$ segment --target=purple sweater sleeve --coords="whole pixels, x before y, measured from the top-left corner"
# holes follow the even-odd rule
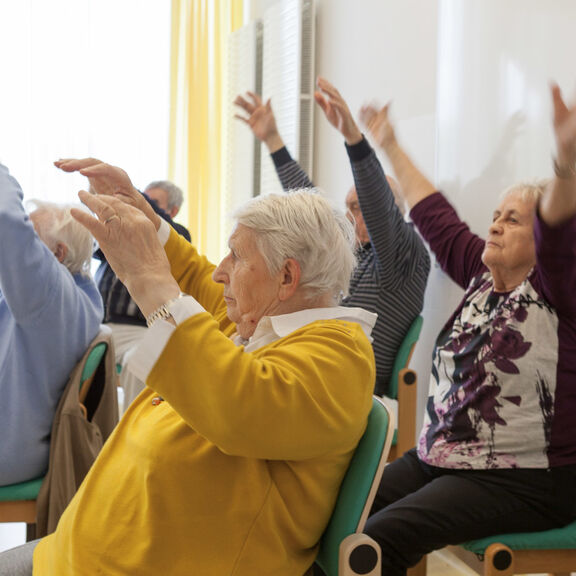
[[[467,225],[461,221],[455,210],[443,195],[437,192],[425,198],[412,208],[410,215],[414,223],[422,236],[429,245],[442,269],[449,275],[451,279],[465,290],[473,277],[486,270],[481,258],[485,242],[476,235],[472,233]]]
[[[547,301],[555,307],[560,315],[576,316],[576,218],[572,218],[561,226],[552,228],[548,226],[537,215],[534,230],[535,236],[537,263],[537,282],[541,283],[537,288]]]

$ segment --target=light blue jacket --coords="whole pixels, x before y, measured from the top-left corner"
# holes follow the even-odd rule
[[[12,484],[41,476],[47,470],[51,426],[56,407],[71,371],[98,332],[103,313],[102,302],[96,286],[90,277],[74,276],[59,262],[38,236],[22,205],[22,190],[5,166],[0,164],[0,485]]]

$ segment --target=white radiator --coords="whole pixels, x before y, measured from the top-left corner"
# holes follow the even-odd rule
[[[224,219],[237,206],[252,196],[281,189],[275,170],[266,147],[257,141],[248,127],[233,116],[240,111],[231,104],[237,94],[243,94],[248,90],[262,95],[264,101],[270,98],[280,132],[290,152],[311,176],[313,165],[313,94],[315,82],[314,69],[314,0],[269,0],[261,21],[254,21],[231,34],[229,40],[227,84],[227,112],[225,122],[225,152],[227,160],[224,178],[223,208],[222,212]],[[229,221],[222,227],[229,235]]]

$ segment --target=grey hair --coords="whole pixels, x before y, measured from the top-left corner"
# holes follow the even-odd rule
[[[306,300],[312,300],[326,294],[331,294],[335,303],[339,303],[343,295],[347,294],[351,275],[356,264],[354,227],[347,219],[342,211],[333,209],[317,189],[293,190],[288,193],[272,193],[258,196],[250,200],[237,209],[233,215],[237,223],[253,230],[256,234],[256,242],[270,273],[274,274],[280,271],[286,259],[293,258],[299,263],[301,270],[300,286],[304,289]]]
[[[144,192],[154,188],[158,188],[164,190],[167,194],[167,206],[168,212],[174,208],[180,209],[183,203],[184,199],[183,191],[176,185],[172,182],[167,180],[161,180],[157,181],[154,181],[148,184],[145,189]]]
[[[540,199],[551,182],[550,178],[531,182],[521,182],[513,185],[505,189],[500,195],[500,200],[502,200],[513,193],[520,192],[521,198],[524,202],[529,201],[536,202]]]
[[[55,250],[58,243],[64,243],[67,248],[67,253],[62,263],[72,274],[80,274],[86,276],[90,275],[90,266],[94,245],[94,239],[88,230],[72,217],[70,210],[73,207],[82,209],[82,205],[72,204],[58,204],[47,201],[34,199],[27,202],[27,206],[31,212],[36,212],[44,217],[38,220],[35,224],[36,233],[51,251]]]

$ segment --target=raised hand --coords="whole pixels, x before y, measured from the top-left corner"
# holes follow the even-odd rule
[[[127,173],[119,167],[112,166],[94,158],[87,158],[83,159],[61,159],[55,162],[55,166],[66,172],[78,172],[89,179],[91,192],[103,196],[114,196],[128,204],[134,206],[143,212],[154,224],[157,230],[160,224],[160,217],[156,214],[142,194],[134,187]]]
[[[554,161],[554,170],[556,177],[548,187],[540,200],[538,212],[541,218],[551,227],[560,225],[576,215],[576,105],[568,106],[563,99],[560,89],[557,84],[551,84],[551,91],[553,114],[553,127],[556,144],[556,157]]]
[[[80,200],[97,216],[95,217],[83,210],[75,208],[71,210],[72,216],[88,229],[97,241],[107,260],[119,279],[126,285],[132,297],[146,316],[168,300],[177,296],[179,292],[179,288],[170,271],[170,265],[163,247],[160,242],[155,228],[149,218],[140,210],[119,199],[117,195],[94,195],[82,190],[79,194]]]
[[[264,104],[260,96],[252,92],[248,91],[245,98],[239,94],[233,103],[249,115],[246,117],[240,114],[235,114],[235,118],[239,119],[250,127],[255,137],[266,145],[270,153],[277,151],[285,145],[278,131],[274,114],[272,110],[270,98]]]
[[[362,138],[362,134],[358,128],[350,111],[346,102],[336,88],[324,78],[319,77],[317,81],[318,90],[314,93],[315,100],[323,111],[327,119],[343,136],[347,144],[352,145],[358,143]]]
[[[359,114],[360,120],[370,135],[375,145],[381,147],[384,151],[388,151],[390,146],[395,146],[397,142],[394,130],[389,118],[389,111],[390,103],[379,109],[372,105],[367,105],[362,107]]]
[[[559,86],[556,84],[551,84],[551,90],[553,109],[553,126],[557,149],[557,167],[561,170],[572,170],[572,176],[576,175],[576,106],[567,106],[562,96]]]

